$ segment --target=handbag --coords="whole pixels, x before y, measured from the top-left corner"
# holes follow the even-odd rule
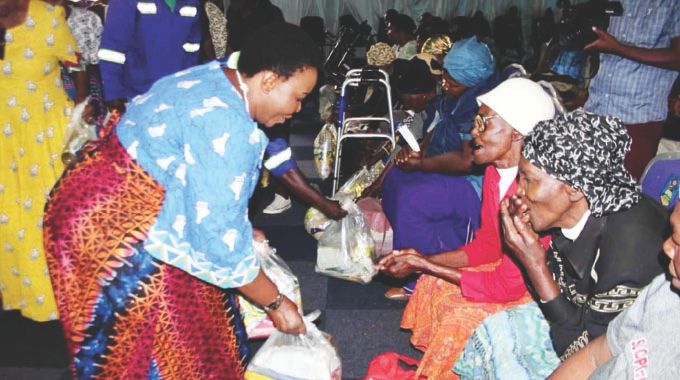
[[[416,370],[419,360],[394,352],[385,352],[375,356],[370,362],[366,374],[362,380],[411,380],[416,379]]]

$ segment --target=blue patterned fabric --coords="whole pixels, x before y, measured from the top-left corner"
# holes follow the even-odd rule
[[[611,54],[600,54],[600,65],[598,73],[591,83],[589,90],[589,98],[585,105],[585,110],[598,114],[618,117],[628,124],[634,124],[665,120],[667,113],[667,97],[678,72],[647,65]],[[680,37],[680,2],[673,0],[622,0],[624,12],[621,17],[611,17],[607,31],[624,44],[644,48],[668,48],[673,37]]]
[[[247,113],[243,99],[224,75],[218,62],[213,62],[162,78],[148,92],[133,99],[117,127],[118,138],[131,156],[164,187],[166,193],[162,209],[144,244],[147,251],[157,259],[181,269],[207,282],[223,288],[237,287],[249,283],[258,274],[259,266],[252,250],[252,227],[247,217],[248,201],[258,180],[262,159],[268,140]]]
[[[495,379],[502,380],[545,379],[561,363],[553,349],[550,337],[548,324],[536,303],[530,303],[525,305],[514,307],[488,317],[477,327],[468,341],[464,350],[454,367],[453,371],[460,375],[462,379]]]
[[[585,52],[578,50],[561,50],[551,67],[551,71],[556,74],[561,75],[568,76],[575,80],[577,83],[581,83],[583,79],[583,69],[585,65],[587,56]]]

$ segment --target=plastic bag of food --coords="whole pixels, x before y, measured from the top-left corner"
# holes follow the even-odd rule
[[[357,206],[362,212],[370,231],[372,237],[375,243],[376,259],[377,259],[391,252],[393,248],[393,231],[389,222],[382,208],[380,200],[370,197],[363,198],[357,202]]]
[[[326,229],[332,224],[333,220],[329,218],[316,208],[310,207],[307,211],[304,218],[304,226],[306,231],[318,241]]]
[[[83,118],[89,99],[89,97],[75,106],[70,116],[64,136],[64,146],[61,158],[64,164],[68,164],[74,160],[78,152],[87,142],[97,140],[97,130],[96,125],[87,123]]]
[[[313,152],[316,169],[321,179],[327,179],[334,170],[334,164],[337,142],[337,134],[335,126],[333,124],[327,123],[322,127],[313,144]]]
[[[244,377],[249,380],[272,379],[301,380],[340,380],[342,376],[341,362],[336,350],[325,335],[311,322],[321,313],[317,311],[304,318],[307,332],[303,335],[294,335],[283,333],[278,331],[274,332],[258,351],[248,366]]]
[[[365,284],[371,281],[373,276],[377,273],[374,267],[375,251],[375,244],[363,215],[355,203],[349,198],[345,197],[341,199],[342,207],[349,212],[346,217],[338,221],[333,221],[320,238],[317,251],[316,272],[335,277]]]
[[[340,188],[338,192],[349,194],[355,199],[359,198],[365,189],[371,185],[380,175],[385,168],[383,161],[379,161],[369,168],[364,167],[352,175]]]
[[[261,267],[264,272],[274,283],[280,292],[292,301],[297,304],[299,311],[302,312],[302,304],[299,281],[285,262],[276,253],[276,249],[269,246],[268,242],[253,241],[253,248]],[[248,301],[246,298],[239,296],[240,311],[243,318],[247,333],[250,339],[264,338],[267,337],[276,330],[271,320],[267,315],[264,310]]]
[[[351,176],[335,194],[332,199],[339,201],[343,204],[345,198],[350,201],[357,199],[367,187],[371,185],[380,175],[385,167],[384,163],[378,162],[370,168],[363,168]],[[307,211],[304,218],[304,226],[306,231],[317,240],[319,240],[328,227],[332,225],[333,221],[316,208],[311,207]]]

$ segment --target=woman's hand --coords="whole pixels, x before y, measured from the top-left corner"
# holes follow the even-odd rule
[[[422,271],[425,267],[427,263],[427,259],[414,249],[406,249],[394,251],[392,253],[381,259],[377,265],[377,269],[386,273],[391,276],[399,278],[405,277],[413,273]]]
[[[261,229],[253,228],[252,230],[253,240],[257,241],[262,242],[267,240],[265,233]]]
[[[402,163],[406,162],[413,152],[411,148],[409,146],[405,146],[400,149],[395,158],[395,163],[398,165]]]
[[[422,166],[423,162],[422,153],[420,152],[412,152],[407,159],[401,162],[397,162],[397,166],[401,169],[407,172],[418,171],[422,170]]]
[[[267,313],[273,322],[275,327],[280,331],[285,333],[301,335],[306,333],[306,330],[304,322],[298,310],[297,305],[285,296],[282,296],[283,298],[281,305],[276,310],[272,310]]]
[[[537,266],[546,265],[546,255],[545,251],[541,245],[538,234],[534,232],[528,224],[529,220],[528,209],[519,197],[514,196],[509,200],[504,200],[501,204],[501,220],[503,227],[504,239],[509,248],[513,251],[520,262],[528,269]]]

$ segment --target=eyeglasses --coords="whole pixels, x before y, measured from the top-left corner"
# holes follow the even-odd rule
[[[501,116],[497,115],[493,115],[487,116],[476,115],[475,119],[474,120],[474,125],[477,129],[478,133],[483,133],[485,130],[487,125],[487,121],[494,118],[498,118]]]
[[[5,39],[6,29],[4,28],[0,28],[0,60],[4,60],[5,47],[6,43],[6,37]]]

